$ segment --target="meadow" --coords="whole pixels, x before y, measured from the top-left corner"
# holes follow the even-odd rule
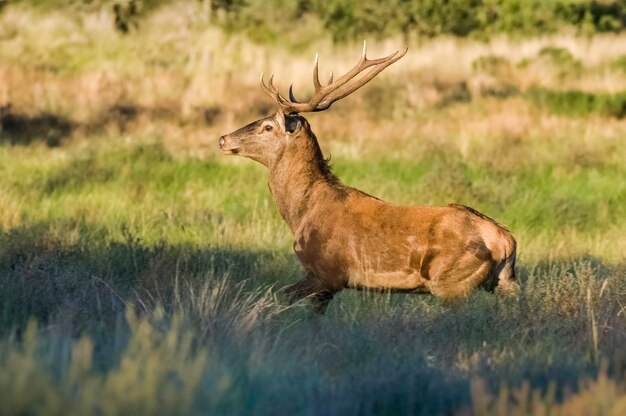
[[[252,161],[222,155],[216,144],[219,136],[275,111],[257,84],[261,72],[275,72],[283,91],[293,81],[298,97],[310,93],[313,56],[319,51],[321,72],[347,70],[359,56],[360,42],[337,43],[307,26],[284,42],[256,42],[241,32],[226,33],[201,14],[202,3],[174,3],[156,10],[127,35],[114,30],[110,10],[40,10],[21,4],[0,11],[0,415],[303,414],[622,415],[626,409],[626,33],[579,36],[568,32],[522,39],[496,35],[485,41],[439,36],[432,39],[390,37],[369,42],[371,56],[390,53],[408,42],[409,54],[357,93],[325,112],[307,115],[326,156],[332,156],[333,171],[345,183],[386,200],[406,204],[467,204],[507,225],[518,240],[519,297],[506,298],[479,291],[460,304],[449,306],[430,296],[343,291],[321,318],[312,316],[305,302],[287,307],[278,292],[305,273],[292,253],[290,232],[279,217],[268,190],[266,169]]]

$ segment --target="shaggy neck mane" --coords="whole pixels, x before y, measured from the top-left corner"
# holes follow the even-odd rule
[[[315,135],[312,131],[308,131],[310,137],[309,140],[310,140],[313,153],[314,161],[321,176],[328,182],[334,185],[342,185],[340,181],[334,174],[331,169],[330,162],[329,164],[331,158],[324,158],[322,152]]]
[[[324,158],[316,138],[310,130],[306,129],[300,136],[294,139],[303,141],[296,146],[286,149],[270,168],[269,177],[269,186],[281,216],[294,232],[297,228],[306,214],[320,199],[320,192],[326,194],[345,195],[346,189],[332,172],[328,160]]]

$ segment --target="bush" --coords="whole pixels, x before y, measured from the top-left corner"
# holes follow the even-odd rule
[[[626,92],[614,94],[599,93],[595,94],[572,90],[573,91],[556,91],[543,88],[532,88],[527,93],[527,97],[537,105],[544,106],[556,113],[570,116],[583,117],[592,114],[622,118],[626,117]]]
[[[580,76],[583,70],[583,65],[581,61],[574,57],[568,49],[562,47],[550,46],[546,46],[539,51],[536,56],[523,59],[516,65],[519,68],[537,67],[541,69],[550,69],[560,80],[571,76]]]
[[[616,32],[626,28],[626,1],[622,0],[611,0],[605,1],[591,0],[580,0],[571,2],[563,2],[559,7],[559,14],[561,19],[568,23],[580,28],[584,25],[590,25],[588,30],[600,32]]]
[[[319,36],[317,28],[311,28],[306,18],[310,17],[309,8],[309,3],[303,0],[219,0],[211,3],[212,21],[229,32],[244,32],[253,40],[257,42],[286,42],[285,34],[289,34],[287,42],[292,45],[298,44],[303,36],[309,39]]]
[[[537,0],[485,0],[481,12],[481,16],[482,30],[488,33],[531,34],[551,32],[557,30],[562,23],[557,17],[557,10],[558,2]]]
[[[579,74],[582,69],[582,63],[572,55],[568,49],[561,47],[548,46],[541,49],[538,54],[538,58],[549,65],[560,70],[558,74],[562,77],[568,74]]]
[[[210,10],[218,23],[229,29],[248,32],[259,40],[269,39],[278,40],[288,31],[293,32],[294,27],[301,27],[303,16],[317,20],[328,30],[335,41],[351,40],[366,37],[382,37],[397,34],[415,34],[428,37],[446,34],[457,36],[477,36],[482,37],[498,33],[526,35],[555,32],[566,26],[573,26],[582,34],[591,34],[595,32],[617,32],[626,28],[626,0],[448,0],[443,2],[438,0],[390,0],[386,2],[370,0],[210,0]],[[28,3],[35,6],[52,8],[67,7],[111,7],[112,3],[124,8],[131,0],[121,0],[114,2],[102,0],[0,0],[0,8],[3,3]],[[165,0],[135,0],[139,8],[145,12],[166,3]],[[187,0],[196,2],[205,0]]]
[[[548,46],[543,48],[538,52],[538,56],[546,59],[559,66],[569,66],[573,64],[581,64],[574,57],[568,49],[561,47]]]
[[[479,72],[484,72],[491,75],[496,76],[507,72],[511,70],[511,64],[509,60],[503,57],[495,55],[484,55],[475,59],[472,63],[472,70]]]
[[[613,69],[626,73],[626,55],[622,55],[613,61],[610,65]]]
[[[394,33],[416,33],[423,36],[434,36],[442,34],[449,34],[457,36],[483,36],[496,33],[519,34],[537,34],[555,32],[564,26],[571,25],[578,28],[580,32],[589,31],[620,31],[626,27],[626,1],[622,0],[599,2],[595,1],[537,0],[450,0],[443,2],[435,0],[413,0],[407,1],[395,0],[383,4],[373,0],[336,0],[326,1],[316,0],[309,10],[319,16],[337,41],[372,34],[383,36]]]

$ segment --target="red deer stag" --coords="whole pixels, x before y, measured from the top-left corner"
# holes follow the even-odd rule
[[[273,74],[266,85],[261,76],[261,87],[280,107],[276,113],[219,138],[219,146],[224,154],[245,156],[269,167],[269,187],[281,215],[294,235],[293,249],[308,274],[303,280],[284,289],[290,303],[310,296],[315,312],[323,313],[332,297],[343,288],[350,288],[434,294],[448,301],[464,297],[480,285],[489,291],[514,292],[519,288],[515,276],[516,241],[509,231],[490,218],[469,207],[455,204],[444,206],[401,206],[385,202],[358,190],[344,185],[332,173],[307,120],[297,113],[324,111],[336,101],[349,95],[406,54],[406,49],[380,59],[367,59],[365,44],[359,63],[344,75],[323,85],[319,81],[317,55],[313,71],[314,92],[309,102],[297,102],[290,86],[288,99],[282,96],[273,84]]]

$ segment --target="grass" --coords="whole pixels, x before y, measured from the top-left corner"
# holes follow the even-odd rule
[[[254,43],[236,35],[226,36],[199,17],[188,3],[155,12],[137,33],[124,37],[114,33],[107,13],[68,16],[59,11],[40,14],[22,6],[10,6],[0,16],[0,263],[0,414],[563,414],[622,414],[626,397],[626,263],[626,182],[626,123],[606,111],[561,112],[528,99],[533,88],[564,97],[568,88],[596,97],[619,96],[626,77],[613,63],[626,53],[622,35],[578,39],[565,35],[521,41],[494,39],[487,43],[442,38],[411,47],[412,53],[367,87],[326,113],[307,116],[343,182],[390,201],[409,204],[466,203],[508,225],[520,242],[518,270],[523,290],[517,300],[477,292],[461,305],[449,308],[433,297],[344,291],[335,298],[325,316],[312,318],[304,303],[288,308],[279,300],[279,290],[305,273],[292,254],[290,233],[273,206],[264,168],[252,161],[223,157],[216,148],[216,137],[272,111],[256,84],[259,71],[277,67],[306,91],[313,49],[320,49],[324,65],[348,68],[353,57],[352,45],[334,47],[326,38],[309,42],[305,52]],[[391,39],[376,46],[381,53],[397,46]],[[574,72],[554,60],[577,62]],[[504,85],[512,93],[492,94]]]

